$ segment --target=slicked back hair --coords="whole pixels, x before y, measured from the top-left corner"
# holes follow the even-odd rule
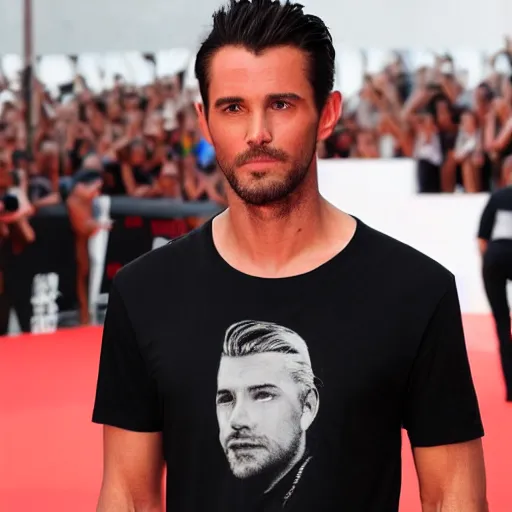
[[[335,67],[335,53],[330,32],[320,17],[303,13],[303,5],[286,0],[283,4],[278,0],[230,0],[227,6],[221,8],[213,14],[213,28],[202,44],[196,57],[195,70],[206,114],[209,106],[208,97],[210,63],[217,51],[226,46],[240,46],[257,55],[268,49],[283,46],[292,46],[305,52],[309,59],[308,77],[313,89],[318,113],[322,110],[333,88]]]
[[[295,332],[283,326],[271,322],[244,320],[229,327],[225,334],[222,355],[226,357],[240,357],[268,353],[277,353],[291,356],[287,365],[292,377],[301,387],[301,394],[304,399],[310,390],[316,389],[315,378],[312,368],[309,352],[305,341]]]

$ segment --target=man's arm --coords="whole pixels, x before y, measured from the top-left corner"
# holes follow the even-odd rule
[[[129,431],[109,426],[104,426],[103,445],[104,456],[103,477],[98,505],[97,512],[162,512],[162,479],[164,465],[162,455],[161,433],[142,433]]]
[[[109,303],[105,320],[93,417],[93,422],[103,425],[104,438],[103,443],[104,461],[103,478],[97,512],[162,512],[162,482],[163,462],[161,402],[156,383],[149,373],[144,352],[140,346],[125,301],[125,297],[133,302],[136,295],[130,276],[130,285],[124,280],[124,297],[118,289],[118,283],[125,273],[122,269],[115,277],[110,290]]]
[[[487,512],[486,497],[486,483],[482,443],[484,432],[476,393],[473,382],[465,340],[460,306],[454,277],[452,274],[443,294],[429,318],[410,376],[404,411],[404,422],[413,450],[419,483],[423,512]]]
[[[422,512],[488,512],[488,506],[486,496],[486,484],[485,469],[482,442],[478,440],[428,448],[417,448],[413,451],[419,483],[422,508]]]

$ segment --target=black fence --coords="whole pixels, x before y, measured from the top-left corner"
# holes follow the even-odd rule
[[[75,241],[65,205],[43,208],[30,220],[36,235],[36,241],[16,254],[8,238],[0,247],[0,270],[1,274],[0,301],[0,335],[7,334],[10,309],[15,309],[22,332],[35,332],[50,331],[57,327],[73,323],[77,310]],[[159,244],[185,234],[195,226],[219,212],[221,208],[216,204],[208,202],[185,202],[162,199],[141,199],[125,197],[112,197],[109,214],[114,222],[109,238],[105,254],[98,257],[105,261],[101,289],[101,293],[108,293],[112,279],[119,268],[152,249]]]

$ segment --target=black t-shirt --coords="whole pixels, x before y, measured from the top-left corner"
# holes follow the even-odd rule
[[[211,221],[189,234],[130,263],[117,274],[113,282],[105,324],[93,421],[139,432],[163,432],[164,457],[167,463],[167,511],[217,512],[326,511],[397,512],[401,481],[401,429],[406,428],[414,448],[468,441],[484,435],[466,351],[459,304],[453,274],[415,250],[376,231],[359,220],[354,237],[344,250],[319,268],[299,276],[280,279],[264,279],[246,275],[226,264],[214,247]]]
[[[495,192],[490,196],[482,213],[478,230],[478,238],[488,241],[503,241],[512,242],[512,186],[508,186]]]

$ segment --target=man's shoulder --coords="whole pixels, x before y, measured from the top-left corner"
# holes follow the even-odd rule
[[[207,226],[203,225],[178,238],[171,240],[166,244],[142,255],[122,267],[117,273],[114,279],[114,285],[121,290],[145,283],[149,286],[154,286],[159,282],[166,281],[170,278],[174,279],[193,270],[200,260],[198,256],[201,254],[207,240]]]
[[[364,225],[366,253],[370,261],[374,263],[383,271],[388,271],[391,278],[395,277],[403,279],[407,278],[410,283],[446,287],[453,283],[454,275],[447,267],[429,255],[401,240],[372,227]]]

